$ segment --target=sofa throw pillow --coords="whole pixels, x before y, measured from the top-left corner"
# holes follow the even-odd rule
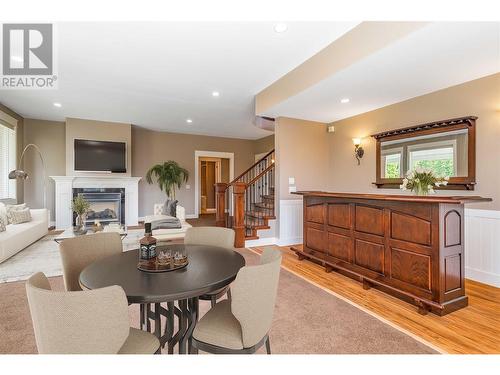
[[[14,211],[26,209],[27,207],[25,203],[21,203],[23,204],[11,205],[6,205],[7,215],[7,224],[11,224],[13,223],[12,216],[12,212]]]
[[[167,199],[165,203],[164,202],[163,213],[165,215],[176,217],[176,210],[178,201],[177,200],[173,200]]]
[[[14,210],[11,212],[12,218],[12,224],[19,224],[31,221],[31,215],[29,207],[24,209],[20,210]]]
[[[0,220],[2,220],[5,226],[8,222],[7,216],[7,212],[6,205],[2,202],[0,202]]]
[[[2,232],[6,231],[6,226],[5,222],[6,223],[3,218],[0,217],[0,232]]]

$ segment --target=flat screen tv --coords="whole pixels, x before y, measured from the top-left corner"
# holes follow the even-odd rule
[[[126,143],[122,142],[98,141],[92,140],[74,139],[74,167],[75,171],[99,171],[117,173],[126,173]]]

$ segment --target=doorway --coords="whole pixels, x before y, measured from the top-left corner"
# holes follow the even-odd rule
[[[229,167],[230,167],[230,158],[199,157],[199,176],[200,180],[199,182],[200,188],[199,205],[201,214],[215,214],[216,210],[216,199],[215,184],[220,182],[229,183],[230,179]]]
[[[204,208],[203,212],[208,212],[212,215],[215,215],[215,188],[213,185],[218,182],[224,182],[229,183],[234,177],[234,154],[226,152],[206,151],[195,151],[195,212],[193,216],[198,218],[202,211],[202,196],[204,196],[203,200]],[[208,176],[209,180],[203,178],[206,181],[202,181],[202,176]],[[211,202],[211,197],[213,197],[213,208]],[[202,190],[202,184],[207,188]],[[212,173],[215,178],[212,179]],[[213,196],[211,188],[213,188]],[[207,162],[202,165],[202,162]]]

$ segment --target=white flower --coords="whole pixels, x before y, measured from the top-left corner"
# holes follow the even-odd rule
[[[449,176],[445,176],[444,179],[446,181],[448,181],[450,177]]]
[[[421,181],[417,178],[415,178],[414,182],[417,183],[419,183]]]
[[[439,187],[441,184],[441,182],[437,181],[433,184],[437,187]]]
[[[446,180],[442,182],[442,185],[446,186],[448,183],[448,181]]]

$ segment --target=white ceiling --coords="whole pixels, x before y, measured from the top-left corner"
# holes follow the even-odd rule
[[[57,37],[58,90],[0,90],[0,101],[24,117],[60,121],[70,117],[129,123],[151,129],[175,132],[255,139],[271,133],[254,126],[254,96],[260,91],[358,24],[353,22],[288,22],[288,31],[278,34],[273,30],[274,23],[264,22],[229,23],[220,22],[206,23],[171,22],[163,23],[56,23]],[[215,98],[210,94],[215,90],[220,92],[220,97]],[[53,102],[61,102],[62,108],[53,107]],[[186,124],[186,118],[192,118],[193,124]]]
[[[482,77],[500,71],[500,23],[455,22],[451,23],[438,22],[430,24],[365,58],[304,91],[273,107],[264,114],[273,117],[282,116],[326,122],[330,122],[349,117],[441,89]],[[339,103],[342,98],[349,98],[350,102],[346,104]]]

